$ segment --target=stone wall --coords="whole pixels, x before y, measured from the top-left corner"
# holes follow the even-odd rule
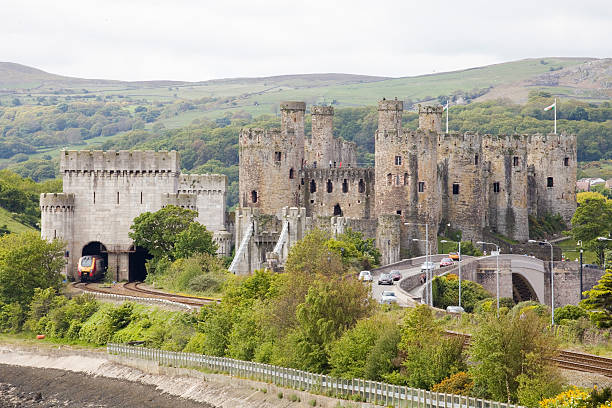
[[[130,151],[62,151],[60,155],[60,168],[63,178],[63,195],[43,194],[40,199],[41,211],[41,236],[48,239],[58,235],[60,229],[62,238],[68,241],[68,256],[67,274],[74,277],[77,262],[85,246],[93,242],[100,242],[108,258],[108,268],[118,280],[129,280],[129,256],[134,250],[132,241],[128,235],[133,219],[144,212],[155,212],[165,205],[172,204],[196,210],[199,204],[196,195],[179,193],[180,176],[179,157],[177,152]],[[199,188],[208,190],[213,188],[225,197],[225,176],[206,176],[199,179]],[[224,219],[224,208],[219,208],[216,213],[212,210],[200,216],[199,220],[210,229],[225,229],[218,221]],[[56,203],[74,203],[59,214]]]
[[[517,135],[509,136],[502,135],[498,136],[484,135],[483,140],[483,152],[484,158],[488,165],[489,173],[485,196],[488,202],[488,209],[485,219],[488,225],[492,230],[519,241],[525,241],[529,238],[528,233],[527,184],[527,159],[526,136]]]
[[[438,172],[442,203],[442,222],[451,224],[452,229],[458,229],[462,231],[462,240],[473,241],[481,240],[486,208],[482,199],[486,186],[486,179],[482,148],[482,139],[480,135],[468,133],[462,134],[455,133],[447,134],[439,133],[438,138],[439,157]]]
[[[281,209],[286,206],[300,206],[300,181],[299,172],[303,169],[305,144],[304,131],[304,120],[305,104],[301,102],[282,102],[281,107],[281,130],[246,129],[242,130],[239,137],[239,205],[243,207],[260,208],[264,213],[280,215]]]
[[[560,214],[568,226],[576,209],[576,195],[575,191],[577,167],[576,148],[576,135],[554,134],[543,135],[537,134],[529,136],[528,162],[533,172],[533,184],[530,188],[531,197],[530,201],[531,205],[530,212],[542,216],[548,214]]]
[[[179,179],[178,192],[183,193],[195,194],[196,200],[196,209],[198,213],[197,221],[204,225],[213,232],[226,230],[226,214],[225,210],[226,206],[227,176],[216,174],[180,174]]]
[[[306,208],[307,216],[341,216],[355,218],[369,218],[373,216],[374,204],[374,169],[342,168],[318,169],[307,169],[303,171],[301,180],[302,206]]]

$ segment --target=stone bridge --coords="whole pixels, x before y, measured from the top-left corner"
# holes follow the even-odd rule
[[[533,300],[550,305],[551,301],[551,283],[550,265],[548,261],[522,255],[500,254],[499,259],[499,277],[500,297],[510,297],[516,302],[528,300]],[[578,262],[554,262],[555,308],[568,304],[577,304],[580,300],[580,270]],[[491,294],[496,295],[496,280],[497,260],[495,256],[475,257],[464,256],[461,266],[463,279],[472,281],[480,284]],[[603,275],[603,270],[584,266],[582,276],[582,291],[590,290]],[[378,268],[374,272],[380,273],[392,270],[406,270],[417,267],[420,263],[424,262],[424,256],[405,260]],[[401,289],[408,292],[420,285],[419,273],[406,275],[400,284]],[[453,266],[434,270],[436,275],[448,273],[458,274],[458,263]],[[437,262],[447,255],[432,255],[430,260]]]

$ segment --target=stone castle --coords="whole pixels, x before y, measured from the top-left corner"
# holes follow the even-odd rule
[[[133,219],[145,211],[154,212],[169,204],[198,211],[197,220],[212,232],[220,255],[230,255],[233,235],[226,230],[226,200],[227,176],[214,174],[198,175],[181,174],[178,152],[128,151],[61,151],[60,156],[60,172],[63,178],[63,193],[45,193],[40,196],[41,218],[41,236],[47,239],[61,238],[67,242],[67,257],[66,276],[75,277],[78,259],[84,255],[100,255],[106,258],[109,271],[115,280],[143,280],[146,273],[144,265],[147,254],[142,248],[135,247],[128,235]]]
[[[448,224],[463,232],[463,240],[480,240],[488,233],[498,233],[519,241],[528,240],[528,215],[560,214],[568,224],[576,208],[576,136],[563,134],[498,136],[441,132],[442,107],[419,106],[419,130],[402,129],[403,102],[395,100],[381,100],[378,105],[378,129],[375,133],[375,167],[358,167],[355,144],[333,137],[333,107],[313,105],[311,138],[305,135],[305,102],[286,102],[281,104],[281,130],[243,129],[239,137],[239,202],[233,223],[225,216],[227,176],[181,174],[178,152],[128,151],[63,151],[60,155],[60,169],[63,179],[63,193],[44,193],[40,197],[42,238],[67,240],[67,276],[74,276],[78,259],[84,255],[102,254],[115,280],[143,280],[147,253],[134,245],[128,235],[133,219],[143,212],[152,212],[170,204],[199,211],[197,220],[213,232],[221,255],[229,255],[234,244],[236,252],[230,271],[243,274],[265,266],[281,267],[291,246],[309,230],[319,228],[338,234],[349,228],[375,239],[383,256],[382,263],[389,264],[402,258],[425,253],[423,240],[427,223],[431,252],[436,254],[438,229]]]
[[[245,273],[270,264],[282,264],[291,245],[302,237],[305,232],[315,227],[338,233],[349,227],[375,238],[385,264],[396,262],[402,257],[424,253],[424,238],[427,223],[431,252],[437,252],[437,235],[440,225],[463,231],[463,240],[480,241],[487,233],[498,233],[523,243],[529,238],[528,215],[560,214],[568,224],[576,208],[575,184],[577,163],[575,135],[556,134],[540,135],[482,135],[475,133],[442,133],[442,106],[419,106],[419,127],[417,131],[402,129],[403,101],[382,99],[378,105],[378,129],[375,134],[375,168],[359,167],[356,162],[356,145],[333,137],[333,107],[313,105],[311,138],[305,136],[305,102],[281,102],[281,130],[243,129],[239,138],[239,207],[236,212],[235,225],[236,255],[230,269],[235,273]]]

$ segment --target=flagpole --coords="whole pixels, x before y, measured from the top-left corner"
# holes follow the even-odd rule
[[[447,135],[449,131],[448,128],[448,123],[449,107],[449,102],[447,99],[446,114],[446,131]]]
[[[555,104],[554,111],[554,133],[556,136],[557,132],[557,107],[556,103],[557,101],[555,97],[555,101],[554,106]]]

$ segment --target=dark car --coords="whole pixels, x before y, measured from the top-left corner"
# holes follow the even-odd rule
[[[402,276],[400,271],[396,270],[392,270],[389,274],[395,282],[401,280]]]
[[[379,278],[378,279],[378,285],[393,285],[394,281],[390,274],[381,274]]]

